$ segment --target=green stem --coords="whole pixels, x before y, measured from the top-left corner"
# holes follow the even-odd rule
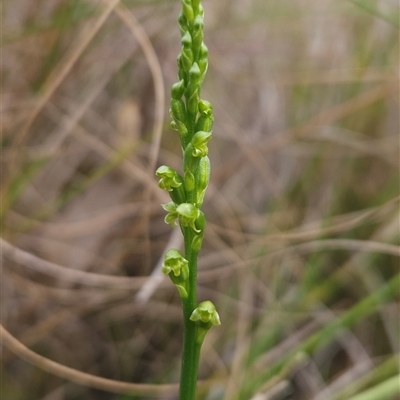
[[[189,263],[189,289],[188,298],[183,300],[184,333],[183,344],[183,349],[181,369],[180,392],[179,400],[195,400],[200,351],[201,345],[198,344],[196,338],[196,326],[195,322],[191,321],[190,317],[192,313],[197,306],[197,264],[198,252],[191,250],[191,244],[193,239],[193,235],[188,228],[185,237],[185,256]]]
[[[180,400],[195,400],[196,396],[197,377],[199,364],[200,350],[201,346],[196,342],[196,327],[194,322],[189,320],[191,313],[187,314],[184,310],[185,325],[184,326],[184,338],[183,347],[182,364],[180,386]]]

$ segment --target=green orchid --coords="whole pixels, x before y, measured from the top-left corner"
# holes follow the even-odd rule
[[[189,284],[188,280],[189,276],[189,271],[188,262],[179,251],[175,249],[171,249],[167,251],[164,257],[164,261],[162,267],[162,272],[166,275],[168,275],[177,288],[181,297],[186,299],[188,296]]]
[[[178,19],[181,36],[181,51],[177,59],[178,69],[178,82],[172,85],[170,115],[172,120],[171,128],[179,133],[183,155],[183,176],[167,166],[160,167],[155,174],[160,178],[159,186],[168,191],[172,201],[161,206],[167,211],[165,222],[175,227],[178,221],[184,238],[184,256],[177,249],[169,249],[165,255],[162,272],[168,275],[179,291],[182,301],[184,316],[184,339],[179,400],[195,400],[199,356],[202,343],[207,332],[213,325],[220,325],[219,315],[210,300],[197,305],[197,269],[198,255],[201,249],[205,232],[206,220],[201,208],[210,178],[210,161],[208,157],[208,143],[212,137],[214,119],[212,106],[208,101],[201,99],[201,86],[208,68],[208,50],[203,41],[204,11],[200,0],[181,0],[182,9]]]

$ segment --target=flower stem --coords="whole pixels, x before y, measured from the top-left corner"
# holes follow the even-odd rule
[[[201,344],[199,346],[196,339],[196,326],[195,322],[191,321],[190,317],[192,313],[197,306],[197,265],[198,253],[191,248],[191,244],[193,239],[193,235],[188,229],[185,238],[185,256],[189,263],[189,294],[187,298],[183,300],[184,335],[183,340],[183,348],[181,369],[180,390],[180,400],[194,400],[196,395],[196,388]]]
[[[196,388],[198,371],[200,352],[201,346],[197,344],[196,337],[196,327],[194,322],[189,319],[190,316],[185,311],[184,316],[185,320],[184,327],[184,336],[183,345],[182,364],[180,386],[180,400],[195,400],[196,396]]]

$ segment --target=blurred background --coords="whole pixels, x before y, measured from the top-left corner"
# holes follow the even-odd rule
[[[199,270],[199,300],[211,299],[217,306],[223,325],[211,330],[202,349],[199,400],[399,400],[400,337],[399,332],[399,8],[397,0],[205,0],[205,41],[209,49],[209,69],[201,96],[213,103],[215,116],[214,134],[209,146],[212,177],[203,208],[208,222]],[[182,323],[180,300],[176,288],[159,274],[164,251],[182,246],[181,234],[163,222],[165,214],[160,205],[168,201],[168,195],[157,187],[156,168],[163,163],[181,171],[181,153],[177,133],[169,129],[169,88],[177,79],[176,58],[181,47],[177,19],[180,8],[179,0],[127,0],[118,5],[115,0],[4,0],[2,14],[1,164],[2,174],[2,234],[1,317],[4,328],[0,397],[4,400],[119,400],[156,398],[156,393],[146,395],[127,390],[101,390],[69,380],[53,366],[28,358],[25,348],[72,369],[117,381],[156,384],[179,382]],[[174,394],[161,386],[157,398],[176,399]]]

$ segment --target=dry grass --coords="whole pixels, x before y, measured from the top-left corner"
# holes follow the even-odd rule
[[[204,249],[200,259],[199,296],[217,303],[223,325],[210,331],[202,352],[199,400],[347,400],[361,392],[359,399],[400,399],[395,383],[399,370],[399,244],[399,39],[397,2],[388,0],[366,1],[206,0],[205,40],[210,50],[210,66],[202,96],[214,104],[216,122],[211,150],[212,180],[203,206],[208,220]],[[1,117],[2,131],[2,249],[1,296],[3,342],[0,398],[6,400],[118,400],[174,397],[179,374],[182,326],[178,296],[171,284],[160,275],[160,260],[166,248],[182,246],[181,237],[164,224],[161,206],[169,197],[158,188],[154,170],[161,163],[180,169],[180,152],[177,134],[168,128],[168,89],[176,79],[176,56],[179,50],[178,1],[70,1],[8,0],[3,4]]]

